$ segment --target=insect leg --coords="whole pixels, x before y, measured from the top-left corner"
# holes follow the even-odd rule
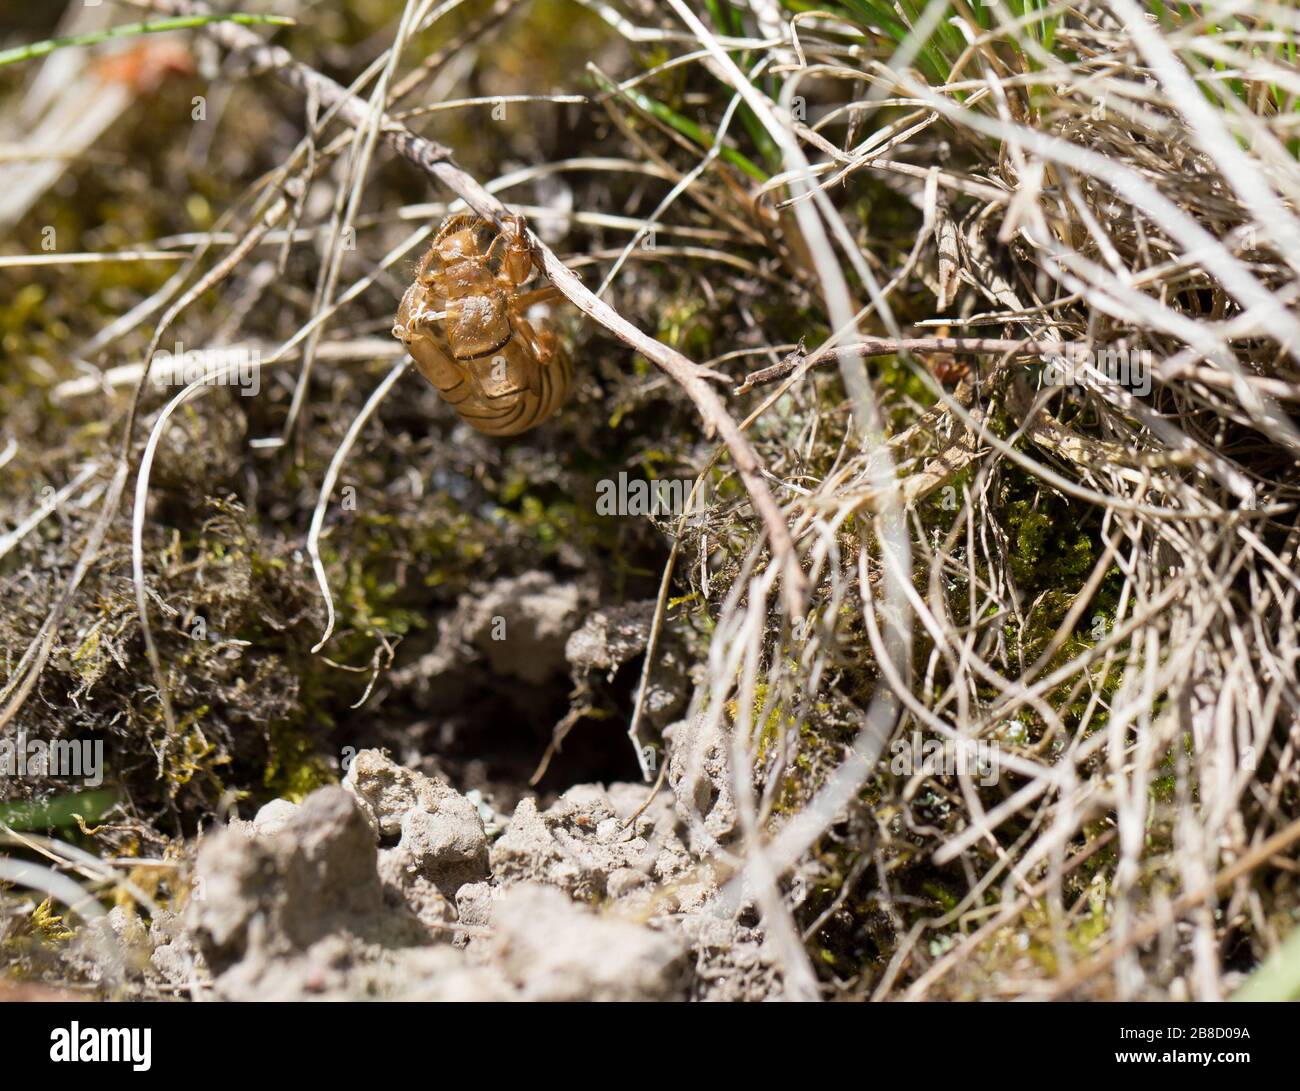
[[[424,301],[429,297],[418,281],[410,286],[404,294],[397,314],[392,332],[395,337],[407,344],[420,332],[437,332],[437,321],[441,316],[438,312],[428,309]]]
[[[521,338],[532,356],[543,366],[547,365],[555,355],[558,339],[555,333],[548,329],[537,330],[523,315],[517,314],[512,317],[511,325],[515,336]]]
[[[513,305],[520,311],[525,311],[533,305],[555,301],[565,298],[559,289],[553,286],[539,288],[516,297]]]
[[[517,215],[507,220],[507,226],[493,241],[487,252],[488,268],[509,288],[517,287],[529,279],[534,271],[532,252],[526,240],[524,217]]]
[[[474,395],[473,387],[441,346],[431,339],[425,338],[407,346],[418,369],[434,386],[445,400],[460,412],[459,405]]]

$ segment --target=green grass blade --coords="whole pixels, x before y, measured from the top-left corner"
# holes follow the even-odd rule
[[[95,791],[57,797],[43,803],[30,803],[24,802],[0,804],[0,824],[7,825],[13,829],[30,831],[74,826],[79,815],[87,824],[92,824],[103,816],[116,803],[117,793],[109,788]]]
[[[294,26],[295,21],[285,16],[245,14],[209,14],[158,19],[116,26],[88,34],[49,39],[0,51],[0,66],[40,58],[63,48],[95,45],[110,40],[178,30],[193,29],[217,23],[228,22],[251,25]]]
[[[715,134],[635,88],[621,88],[600,74],[593,72],[598,84],[607,92],[625,97],[644,112],[657,119],[706,151],[714,145]],[[771,176],[741,153],[723,144],[719,149],[718,156],[759,182],[766,182]]]

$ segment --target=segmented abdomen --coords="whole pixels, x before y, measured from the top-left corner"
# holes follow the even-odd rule
[[[572,361],[564,347],[559,344],[545,366],[531,358],[516,340],[512,339],[496,353],[468,360],[455,360],[430,340],[409,345],[417,366],[465,422],[482,433],[494,436],[513,436],[532,428],[549,418],[566,399],[572,382]]]

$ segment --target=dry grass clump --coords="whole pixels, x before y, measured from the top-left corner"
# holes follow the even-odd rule
[[[87,306],[43,316],[14,345],[59,345],[52,364],[3,376],[22,484],[4,497],[17,514],[37,473],[68,486],[61,536],[25,529],[3,577],[24,599],[0,629],[10,674],[0,721],[59,731],[77,686],[101,694],[159,760],[190,760],[118,814],[151,830],[216,812],[222,792],[315,783],[334,751],[372,729],[401,736],[412,707],[382,679],[433,646],[433,622],[471,585],[536,567],[590,581],[601,606],[658,598],[643,668],[652,683],[660,643],[696,650],[691,731],[670,736],[666,766],[695,849],[755,900],[791,996],[1221,998],[1296,925],[1297,770],[1296,581],[1300,230],[1295,10],[1282,4],[1195,5],[839,2],[476,4],[450,13],[414,0],[323,24],[312,8],[282,42],[293,56],[349,85],[353,98],[277,53],[254,56],[305,99],[243,72],[224,92],[250,122],[204,132],[213,158],[200,180],[168,182],[206,223],[182,228],[173,206],[153,209],[135,247],[185,256],[158,275],[93,291],[85,269],[34,280],[56,302],[84,292]],[[551,426],[504,446],[468,434],[402,367],[385,334],[410,261],[456,196],[488,215],[498,199],[529,217],[547,273],[592,320],[556,309],[579,363],[580,391]],[[253,400],[198,385],[173,412],[126,367],[171,340],[258,345],[265,393]],[[692,481],[690,509],[652,522],[597,515],[596,482],[624,472]],[[195,656],[176,632],[203,593],[239,654]],[[639,700],[627,693],[599,712],[610,735],[648,736]],[[322,660],[313,558],[338,618]],[[157,117],[159,155],[196,137]],[[80,354],[104,367],[111,391],[77,377]],[[567,711],[557,690],[528,737]],[[93,631],[101,642],[91,678],[78,652]],[[543,57],[536,45],[562,23],[573,33]],[[230,46],[249,32],[215,25],[204,33]],[[350,483],[362,506],[344,516],[337,490]],[[272,715],[249,696],[260,685],[279,702]]]
[[[1217,20],[1210,9],[1165,10],[1162,22],[1124,3],[1028,10],[1018,21],[1000,6],[966,8],[895,45],[853,38],[860,5],[799,19],[798,48],[767,54],[796,138],[782,142],[782,185],[768,187],[775,205],[798,213],[833,336],[762,377],[783,382],[754,427],[762,455],[788,479],[787,508],[818,581],[806,623],[773,628],[769,576],[745,572],[719,616],[709,693],[698,708],[732,733],[734,756],[760,775],[745,827],[780,831],[748,842],[749,878],[798,873],[804,938],[845,988],[875,995],[1215,997],[1294,925],[1294,884],[1265,861],[1295,841],[1295,428],[1286,408],[1298,396],[1293,234],[1296,228],[1294,13],[1262,4]],[[885,257],[851,190],[875,177],[908,196],[920,220],[911,251]],[[941,741],[949,758],[980,747],[1001,769],[995,784],[955,763],[909,767],[912,735]],[[828,772],[821,719],[843,699],[857,705],[859,729]],[[917,361],[867,370],[860,361],[908,343]],[[817,781],[796,808],[787,807],[790,780]],[[710,33],[694,28],[728,90]],[[953,391],[953,354],[971,363]],[[728,693],[739,713],[725,724]]]

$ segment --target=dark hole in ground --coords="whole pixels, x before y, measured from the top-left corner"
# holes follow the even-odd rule
[[[1224,970],[1248,973],[1257,966],[1257,958],[1248,935],[1239,929],[1234,929],[1224,942]]]
[[[616,781],[638,782],[641,778],[640,769],[631,743],[626,734],[627,720],[584,720],[577,724],[565,739],[562,751],[553,757],[545,775],[538,785],[539,792],[559,794],[574,784],[596,782],[607,784]]]
[[[342,745],[386,747],[399,761],[419,763],[425,772],[440,772],[461,792],[478,788],[500,810],[509,813],[520,798],[534,793],[543,807],[575,784],[641,780],[640,767],[627,733],[644,657],[638,657],[622,666],[611,684],[601,679],[591,700],[598,714],[582,718],[572,727],[537,785],[528,783],[545,755],[554,727],[570,712],[572,680],[561,674],[538,686],[492,676],[482,667],[472,668],[472,677],[457,679],[456,693],[435,691],[427,708],[407,711],[393,699],[377,708],[375,719],[344,740]],[[654,733],[647,724],[642,733],[647,739]]]

